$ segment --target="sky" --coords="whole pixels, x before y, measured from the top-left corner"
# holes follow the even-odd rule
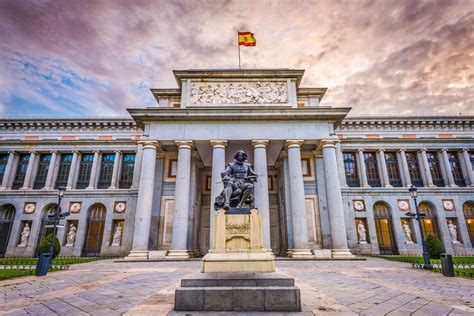
[[[389,0],[265,1],[261,0],[221,1],[108,0],[104,1],[78,0],[0,0],[0,116],[35,117],[128,117],[127,108],[156,106],[149,88],[177,88],[172,69],[238,68],[237,30],[254,32],[257,43],[256,47],[241,47],[242,68],[289,68],[306,69],[301,87],[328,87],[322,106],[352,106],[351,115],[474,115],[474,0]]]

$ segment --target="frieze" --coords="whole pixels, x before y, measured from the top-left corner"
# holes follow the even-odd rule
[[[191,85],[191,103],[194,104],[283,104],[288,103],[288,87],[286,82],[282,81],[250,81],[248,82],[228,82],[224,83],[216,82],[193,82]]]

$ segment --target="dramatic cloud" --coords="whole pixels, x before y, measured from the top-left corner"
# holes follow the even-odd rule
[[[302,68],[306,70],[303,86],[329,87],[323,105],[353,106],[352,114],[474,114],[474,1],[438,0],[328,1],[155,1],[94,1],[0,0],[0,114],[22,116],[124,116],[128,107],[154,106],[155,102],[150,93],[149,88],[177,87],[171,71],[175,69],[202,68],[237,68],[236,30],[247,30],[256,33],[257,47],[241,49],[244,68]]]

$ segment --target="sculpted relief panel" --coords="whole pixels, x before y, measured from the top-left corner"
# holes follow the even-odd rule
[[[254,82],[194,82],[191,85],[191,103],[194,104],[283,104],[288,103],[288,87],[286,82],[282,81],[258,81]]]

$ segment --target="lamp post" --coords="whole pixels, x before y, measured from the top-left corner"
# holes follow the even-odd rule
[[[59,223],[60,217],[60,209],[61,201],[63,197],[66,190],[67,189],[63,186],[59,186],[61,187],[58,187],[58,202],[55,214],[54,215],[53,230],[52,237],[50,243],[49,253],[51,256],[51,260],[50,264],[52,263],[54,247],[54,243],[57,230],[57,224]]]
[[[433,269],[433,267],[430,262],[430,257],[427,249],[423,231],[423,229],[421,221],[425,216],[426,214],[422,212],[419,212],[417,201],[417,188],[413,185],[408,189],[411,197],[413,198],[416,212],[411,211],[406,213],[406,215],[416,219],[418,221],[420,233],[421,235],[421,240],[423,255],[424,263],[423,268],[429,270]]]

